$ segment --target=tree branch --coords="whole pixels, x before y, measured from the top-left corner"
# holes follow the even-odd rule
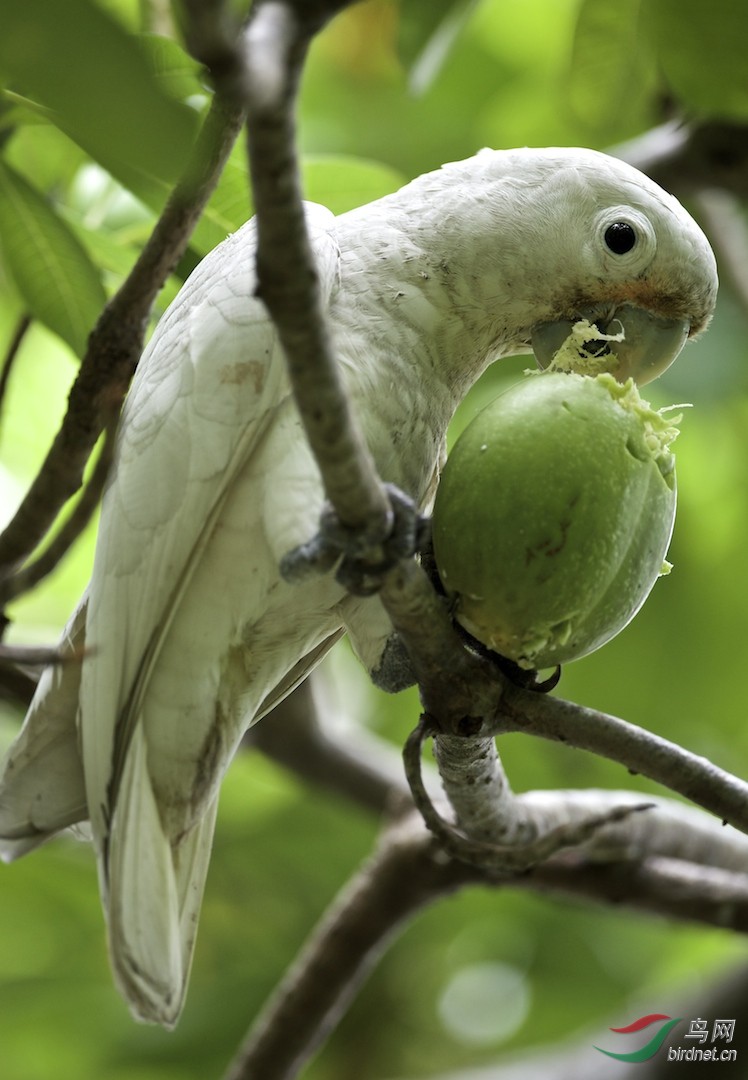
[[[45,550],[34,560],[15,573],[0,579],[0,608],[16,597],[30,590],[52,572],[72,547],[91,519],[101,498],[113,457],[117,424],[115,415],[106,426],[103,444],[93,471],[81,495],[69,516]]]
[[[748,907],[748,877],[722,869],[706,872],[703,891],[686,863],[652,857],[638,863],[636,876],[622,859],[601,865],[578,853],[553,854],[561,843],[599,842],[605,827],[627,828],[632,804],[591,816],[589,806],[545,806],[541,813],[513,797],[497,759],[489,760],[495,731],[524,730],[556,739],[560,729],[569,741],[623,761],[689,795],[748,830],[748,787],[697,758],[622,722],[596,714],[593,736],[580,730],[590,721],[590,709],[568,718],[576,707],[512,687],[490,662],[463,647],[422,569],[411,561],[401,563],[385,577],[380,596],[407,647],[429,717],[437,726],[437,758],[461,758],[449,780],[453,800],[470,829],[514,839],[523,828],[535,833],[533,856],[545,859],[526,877],[527,887],[558,888],[617,899],[674,916],[697,917],[720,925],[726,914],[719,898],[728,895],[735,926],[743,928]],[[346,400],[331,347],[304,222],[294,145],[293,104],[312,29],[299,15],[300,5],[269,0],[258,7],[247,38],[249,147],[258,226],[257,264],[261,295],[276,324],[286,355],[297,404],[330,501],[344,525],[361,531],[370,548],[381,542],[389,525],[383,491]],[[447,859],[434,860],[434,844],[411,824],[405,849],[406,826],[399,826],[395,846],[386,838],[379,853],[327,917],[254,1030],[228,1076],[233,1080],[259,1075],[269,1078],[290,1076],[325,1035],[395,926],[443,888],[478,879],[507,881],[516,862],[494,863],[490,872]],[[464,789],[478,774],[496,800],[478,813]],[[448,842],[454,838],[447,823],[439,822],[438,835]],[[480,736],[459,751],[455,737]],[[398,888],[388,894],[393,865]],[[536,834],[540,818],[547,831]]]
[[[285,352],[297,407],[321,472],[325,490],[343,525],[361,532],[361,546],[375,549],[369,561],[377,562],[377,549],[391,529],[392,514],[368,449],[345,395],[320,298],[316,267],[306,231],[295,142],[294,102],[309,41],[322,22],[345,4],[337,2],[313,5],[270,1],[258,5],[247,36],[246,63],[249,160],[257,224],[257,270],[260,295],[275,323]]]
[[[413,563],[402,563],[388,577],[388,611],[408,646],[426,711],[437,727],[436,742],[443,736],[474,736],[475,760],[486,752],[486,738],[510,731],[531,734],[597,753],[653,780],[682,795],[741,830],[748,833],[748,784],[707,761],[648,731],[617,718],[549,695],[526,690],[512,684],[488,660],[465,649],[456,637],[445,608]],[[465,759],[463,776],[453,784],[452,798],[458,786],[471,788],[469,759]],[[505,779],[492,785],[496,791],[508,789]],[[392,597],[405,597],[405,603],[392,602]],[[483,808],[481,813],[503,813]],[[415,592],[419,602],[410,602]]]
[[[513,731],[522,732],[590,751],[621,764],[631,771],[645,776],[682,795],[743,832],[748,834],[748,784],[700,757],[644,729],[613,716],[559,698],[536,694],[511,686],[504,691],[500,708],[483,730],[483,734]]]
[[[2,410],[8,390],[11,372],[14,364],[27,333],[32,323],[32,319],[30,315],[24,313],[18,321],[11,337],[0,371],[0,411]]]
[[[168,201],[152,233],[128,277],[104,309],[91,334],[79,372],[71,391],[66,415],[42,467],[13,518],[0,537],[0,566],[11,571],[37,547],[67,499],[81,487],[84,468],[108,416],[119,409],[142,351],[146,325],[155,298],[184,251],[194,227],[216,183],[244,119],[239,103],[216,94],[184,173]]]
[[[426,833],[419,818],[412,816],[385,832],[376,851],[331,906],[251,1030],[244,1046],[226,1074],[226,1080],[281,1080],[292,1077],[329,1034],[397,930],[415,912],[439,894],[455,888],[471,878],[472,872],[459,864],[445,861],[431,837]]]
[[[632,861],[594,862],[578,851],[556,856],[526,874],[488,873],[445,856],[414,813],[385,831],[376,851],[331,906],[250,1032],[248,1038],[226,1074],[226,1080],[290,1080],[326,1038],[392,937],[425,905],[468,884],[507,886],[630,906],[635,910],[747,932],[748,928],[748,875],[715,868],[707,869],[660,857]]]
[[[578,825],[622,808],[640,806],[644,797],[652,812],[598,826],[584,844],[585,857],[600,860],[646,858],[654,855],[741,872],[748,866],[748,842],[743,834],[722,824],[709,814],[670,798],[623,790],[611,791],[597,789],[511,792],[493,740],[470,740],[440,735],[436,750],[441,756],[441,778],[460,826],[470,837],[495,845],[506,844],[509,838],[522,844],[561,825]],[[396,763],[397,753],[388,744],[359,730],[349,740],[345,735],[346,722],[330,718],[334,711],[317,672],[274,710],[271,718],[249,730],[247,744],[264,752],[303,779],[351,800],[362,809],[379,814],[390,812],[419,796],[416,783],[408,788]],[[429,804],[437,798],[436,776],[427,776],[430,796],[422,789]],[[421,775],[420,738],[414,746],[416,767]],[[496,782],[504,792],[492,798],[490,787]],[[507,796],[513,801],[510,811],[502,808]],[[508,823],[515,831],[507,834]]]
[[[721,121],[707,121],[690,124],[679,122],[666,123],[614,149],[614,153],[645,173],[668,190],[683,193],[692,193],[707,189],[719,188],[744,199],[748,197],[748,125]]]
[[[394,748],[359,727],[354,734],[346,738],[336,726],[333,732],[329,715],[334,708],[320,683],[319,672],[315,672],[276,707],[270,716],[248,730],[246,744],[260,750],[301,778],[349,800],[363,809],[377,814],[392,813],[394,808],[403,803],[411,804],[410,792],[403,775],[400,756]],[[319,714],[326,718],[321,723]]]

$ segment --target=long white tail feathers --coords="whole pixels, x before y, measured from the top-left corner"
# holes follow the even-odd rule
[[[174,847],[165,835],[148,773],[146,740],[141,727],[137,724],[129,748],[110,832],[102,846],[102,882],[108,914],[110,954],[116,981],[136,1020],[174,1027],[181,1012],[193,954],[199,913],[211,850],[217,804],[216,797],[200,823]]]

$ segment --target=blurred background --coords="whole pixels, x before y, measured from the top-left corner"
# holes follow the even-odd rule
[[[365,0],[334,20],[313,46],[303,86],[299,126],[308,196],[339,212],[395,189],[413,176],[487,146],[572,145],[612,148],[670,120],[748,122],[748,82],[743,55],[748,9],[730,0],[459,0]],[[56,432],[83,343],[101,303],[127,272],[177,174],[209,96],[198,68],[182,51],[171,8],[161,0],[42,0],[31,6],[0,0],[0,255],[0,358],[30,316],[0,415],[0,524],[9,519]],[[0,1075],[9,1080],[188,1080],[219,1076],[247,1027],[319,915],[370,849],[380,824],[362,809],[304,783],[254,750],[238,758],[226,779],[187,1008],[175,1034],[134,1025],[110,983],[93,860],[87,846],[62,839],[0,873]],[[521,892],[470,889],[430,907],[397,940],[326,1047],[304,1075],[313,1080],[435,1077],[498,1061],[504,1054],[570,1039],[591,1044],[598,1030],[652,1011],[675,1014],[685,989],[697,1003],[701,988],[746,958],[746,945],[734,935]],[[737,258],[747,225],[737,202],[727,202],[734,226],[718,251],[724,282],[713,326],[647,394],[655,405],[689,402],[677,446],[679,509],[670,559],[674,565],[633,623],[605,649],[566,668],[557,693],[647,727],[745,778],[748,773],[748,734],[743,662],[748,640],[748,311]],[[601,786],[655,790],[619,767],[576,751],[515,735],[499,746],[514,789]],[[52,644],[88,580],[95,533],[93,525],[56,573],[11,609],[10,642]],[[343,644],[325,666],[344,716],[398,748],[418,718],[417,694],[386,697],[372,689]],[[179,269],[158,304],[163,310],[196,260],[251,214],[240,146]],[[529,363],[523,357],[490,370],[460,409],[454,432]],[[0,703],[0,736],[7,745],[19,725],[22,710]],[[688,206],[708,230],[702,199]],[[729,260],[737,263],[737,286],[727,271]]]

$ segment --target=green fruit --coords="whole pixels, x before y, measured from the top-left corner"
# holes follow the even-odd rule
[[[441,579],[453,602],[455,618],[479,641],[526,668],[544,667],[576,659],[601,646],[621,630],[640,608],[660,574],[670,569],[664,561],[673,528],[676,503],[674,457],[669,446],[678,433],[673,421],[643,402],[631,380],[621,385],[609,374],[595,376],[553,373],[529,377],[496,399],[473,420],[453,448],[440,480],[433,515],[434,554]]]

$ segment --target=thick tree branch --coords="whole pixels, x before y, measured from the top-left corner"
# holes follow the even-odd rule
[[[371,561],[377,561],[376,550],[391,529],[392,515],[370,454],[346,398],[320,300],[316,268],[306,231],[295,146],[294,102],[309,41],[323,21],[344,4],[285,3],[268,0],[258,6],[247,36],[247,101],[250,168],[257,223],[257,266],[259,293],[276,324],[289,367],[295,398],[310,444],[320,468],[326,493],[343,525],[362,532],[361,546],[375,548]]]
[[[472,872],[460,864],[447,862],[414,815],[385,832],[376,851],[332,905],[252,1029],[245,1044],[226,1075],[226,1080],[278,1080],[292,1077],[329,1034],[396,931],[416,911],[439,894],[452,890],[470,879]]]
[[[468,884],[507,886],[626,905],[640,911],[748,932],[748,875],[720,869],[705,869],[662,857],[636,861],[593,862],[577,851],[558,855],[526,874],[490,874],[445,856],[417,815],[412,814],[385,832],[376,851],[330,908],[249,1034],[248,1039],[226,1075],[226,1080],[290,1080],[328,1035],[391,938],[423,906]]]

